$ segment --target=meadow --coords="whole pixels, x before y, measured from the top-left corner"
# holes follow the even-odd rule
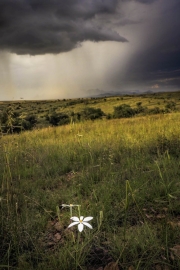
[[[0,145],[0,209],[1,213],[0,224],[0,269],[35,270],[33,269],[80,270],[161,270],[180,269],[180,138],[180,129],[179,94],[167,93],[153,96],[133,97],[109,97],[105,99],[88,100],[106,113],[112,113],[113,107],[120,103],[129,103],[133,107],[140,101],[148,106],[164,106],[164,100],[168,100],[168,94],[176,103],[176,111],[152,115],[141,115],[136,117],[116,119],[103,119],[73,122],[67,125],[53,127],[49,126],[19,133],[6,135],[1,132]],[[67,228],[71,223],[70,207],[61,207],[65,204],[81,205],[72,207],[72,216],[94,217],[90,222],[94,229],[85,228],[79,233],[77,226]],[[62,109],[78,111],[83,104],[69,105]],[[48,108],[49,103],[44,101],[43,106]],[[66,101],[51,101],[53,105],[58,102],[70,102]],[[0,107],[7,106],[3,102]]]
[[[10,122],[7,115],[3,117],[3,113],[14,116],[14,120],[13,125],[23,127],[20,130],[48,127],[52,125],[63,125],[72,122],[77,122],[89,119],[83,116],[83,112],[88,108],[95,110],[101,110],[104,118],[113,118],[114,108],[123,105],[130,106],[138,116],[144,116],[154,114],[176,112],[180,111],[180,91],[176,92],[133,95],[102,97],[84,98],[56,100],[33,100],[5,101],[0,102],[0,129],[6,122]],[[102,115],[96,115],[96,118],[100,118]],[[33,122],[31,125],[28,121]],[[4,121],[1,120],[5,117]],[[93,113],[97,114],[96,111]]]

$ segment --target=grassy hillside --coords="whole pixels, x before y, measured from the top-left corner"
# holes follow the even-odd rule
[[[161,112],[166,113],[174,111],[180,111],[180,92],[173,92],[171,93],[160,93],[148,94],[133,96],[130,95],[113,97],[95,98],[87,98],[56,100],[32,101],[28,101],[22,100],[13,102],[0,102],[0,118],[3,111],[7,110],[11,106],[12,110],[12,114],[16,116],[21,120],[26,119],[26,117],[33,115],[37,118],[37,121],[35,127],[40,128],[50,126],[51,124],[47,119],[47,117],[56,114],[64,114],[68,116],[70,121],[77,121],[77,114],[81,115],[84,109],[88,107],[95,108],[95,109],[100,108],[104,113],[104,119],[109,115],[113,115],[114,107],[124,104],[130,105],[134,109],[138,109],[138,104],[145,109],[137,113],[141,116],[146,115],[153,114]],[[19,121],[20,126],[22,121]],[[158,112],[157,107],[159,110]]]
[[[0,227],[1,232],[0,237],[0,269],[49,269],[89,269],[122,270],[143,269],[180,269],[180,263],[180,142],[180,113],[176,111],[172,113],[142,116],[125,119],[106,119],[94,121],[86,121],[58,127],[51,127],[1,137],[0,142],[0,208],[1,212]],[[85,226],[84,230],[80,233],[76,225],[68,229],[71,214],[68,207],[62,207],[62,204],[77,204],[82,206],[72,208],[72,216],[92,216],[93,220],[88,222],[93,226],[92,230]],[[94,105],[106,109],[106,114],[120,101],[116,98],[107,99]],[[139,99],[147,102],[152,97],[124,97],[125,101],[135,106]],[[79,110],[78,104],[73,108]],[[157,102],[165,102],[159,98]],[[180,99],[175,99],[177,105]],[[50,103],[43,102],[48,107]]]

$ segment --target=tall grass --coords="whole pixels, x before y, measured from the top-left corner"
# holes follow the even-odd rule
[[[173,114],[142,117],[132,119],[112,120],[79,123],[55,128],[48,128],[20,134],[1,137],[0,142],[1,151],[0,160],[0,207],[1,211],[0,228],[1,232],[0,261],[0,269],[95,269],[109,265],[114,262],[119,269],[153,269],[159,267],[177,270],[180,265],[178,249],[180,234],[179,228],[180,206],[179,158],[180,152],[180,113]],[[86,216],[90,215],[94,217],[92,231],[85,230],[79,235],[76,228],[67,229],[70,220],[68,210],[59,208],[62,203],[72,203],[81,205],[81,215]],[[72,214],[78,215],[76,208]],[[58,213],[55,209],[60,209]]]

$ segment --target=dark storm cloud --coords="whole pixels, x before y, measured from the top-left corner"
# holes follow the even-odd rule
[[[145,4],[150,4],[158,0],[136,0],[135,1]],[[134,1],[134,0],[133,0],[133,1]]]
[[[118,21],[119,22],[115,24],[118,26],[123,26],[127,25],[138,24],[142,22],[138,20],[136,20],[136,21],[131,19],[125,18],[122,19]]]
[[[109,26],[107,27],[98,21],[98,15],[105,14],[115,14],[118,6],[119,0],[49,0],[0,0],[0,49],[5,50],[19,54],[33,54],[31,55],[50,53],[57,53],[69,51],[78,46],[84,41],[88,40],[97,42],[100,41],[107,41],[127,42],[126,38],[122,37]]]
[[[175,0],[164,0],[163,6],[160,5],[161,1],[156,7],[157,16],[149,12],[149,16],[147,16],[147,20],[144,27],[144,34],[141,39],[141,44],[136,52],[129,62],[126,68],[126,75],[122,78],[117,76],[117,73],[115,74],[114,79],[115,84],[118,85],[123,82],[135,85],[145,85],[150,86],[157,83],[159,87],[170,86],[178,88],[180,87],[180,36],[179,32],[180,26],[180,2]],[[152,2],[150,1],[138,1],[141,2]]]

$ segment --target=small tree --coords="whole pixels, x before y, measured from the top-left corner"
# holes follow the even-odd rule
[[[58,116],[56,112],[55,112],[52,114],[47,116],[46,118],[49,122],[51,124],[54,126],[57,126],[59,121],[59,120]]]
[[[142,104],[142,102],[138,102],[136,103],[137,107],[135,110],[137,114],[145,112],[147,109],[147,107],[143,107]]]
[[[6,109],[1,112],[0,117],[0,122],[1,128],[4,133],[11,133],[16,132],[16,128],[17,129],[19,130],[20,126],[19,125],[19,117],[18,119],[19,113],[15,112],[13,107],[9,106]]]
[[[105,115],[103,111],[99,108],[88,107],[84,109],[81,114],[82,119],[87,120],[94,120],[100,118]]]
[[[32,128],[32,126],[30,122],[24,119],[23,118],[22,122],[21,126],[22,124],[22,130],[31,130]]]
[[[64,125],[70,123],[70,119],[68,115],[63,113],[58,113],[54,112],[53,114],[46,116],[46,120],[48,120],[50,124],[54,125],[52,126]]]
[[[114,106],[114,110],[113,117],[116,118],[128,118],[134,116],[136,112],[129,106],[131,105],[126,104],[122,104],[122,105],[115,107]]]
[[[34,115],[30,114],[32,115],[27,115],[25,118],[26,121],[29,121],[32,126],[32,127],[37,123],[37,119],[36,115]]]

